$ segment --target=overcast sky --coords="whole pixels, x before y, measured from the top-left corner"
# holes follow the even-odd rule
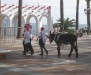
[[[53,23],[54,21],[55,23],[57,19],[60,18],[60,9],[59,11],[60,7],[60,2],[59,4],[60,0],[23,0],[23,5],[39,5],[37,4],[42,5],[47,5],[51,6],[52,10]],[[64,18],[70,17],[68,18],[73,19],[75,19],[76,12],[75,8],[76,10],[76,1],[78,0],[64,0]],[[80,0],[80,4],[79,15],[79,23],[82,24],[86,24],[87,20],[86,22],[86,14],[84,12],[84,8],[86,8],[86,4],[85,0]],[[2,0],[2,3],[15,4],[19,4],[17,2],[19,1],[17,0]]]

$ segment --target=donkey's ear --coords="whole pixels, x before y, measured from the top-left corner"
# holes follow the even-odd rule
[[[50,31],[50,34],[55,34],[55,31]]]
[[[51,35],[51,30],[50,33]]]
[[[55,31],[53,31],[53,34],[55,34]]]

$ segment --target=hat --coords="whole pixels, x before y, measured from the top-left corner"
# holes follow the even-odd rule
[[[32,28],[31,24],[26,24],[30,27],[28,28]]]
[[[41,27],[41,30],[44,30],[44,27]]]
[[[25,27],[29,25],[27,24],[24,25]]]

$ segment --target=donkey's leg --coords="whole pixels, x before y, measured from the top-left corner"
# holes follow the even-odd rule
[[[69,54],[68,57],[70,58],[71,55],[73,51],[73,46],[71,44],[71,49]]]
[[[57,46],[58,54],[59,57],[60,55],[60,46]]]
[[[74,49],[76,53],[76,58],[78,58],[78,47],[74,45]]]

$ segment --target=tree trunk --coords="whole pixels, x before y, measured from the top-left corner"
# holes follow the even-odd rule
[[[87,24],[88,34],[89,36],[90,30],[90,0],[87,0]]]
[[[63,5],[63,0],[60,0],[60,17],[61,21],[60,30],[61,28],[64,33],[64,18]],[[61,27],[62,25],[62,29]]]
[[[79,0],[77,0],[76,12],[76,30],[80,29],[79,28]]]
[[[21,38],[21,31],[22,19],[22,0],[19,0],[18,5],[18,29],[17,34],[17,38]]]
[[[0,1],[0,40],[1,38],[1,0]]]

